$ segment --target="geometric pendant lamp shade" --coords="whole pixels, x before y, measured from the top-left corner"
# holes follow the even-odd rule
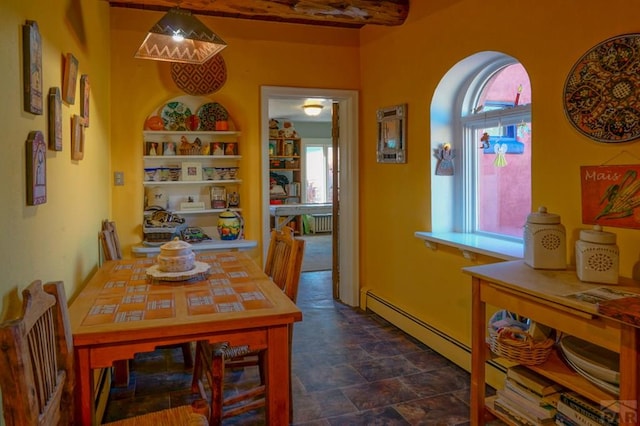
[[[227,46],[225,42],[188,11],[178,8],[171,8],[164,17],[153,26],[135,55],[136,58],[185,63],[202,64],[219,52]]]

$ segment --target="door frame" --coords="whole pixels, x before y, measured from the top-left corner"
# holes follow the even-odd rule
[[[351,306],[359,306],[359,240],[358,143],[358,92],[354,90],[285,87],[281,86],[261,86],[261,133],[262,201],[263,257],[265,257],[270,235],[269,190],[269,160],[268,143],[269,99],[307,98],[312,97],[330,99],[339,104],[339,115],[340,131],[338,140],[339,164],[333,166],[338,168],[340,193],[338,222],[339,232],[339,293],[338,297],[341,302]]]

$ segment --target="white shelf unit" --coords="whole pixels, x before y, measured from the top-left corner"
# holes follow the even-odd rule
[[[147,208],[154,204],[147,201],[147,196],[152,188],[160,188],[167,198],[167,210],[185,218],[187,225],[199,227],[211,238],[211,243],[217,248],[234,247],[226,241],[219,240],[216,227],[218,214],[226,210],[226,208],[211,208],[211,186],[223,186],[228,194],[235,192],[240,193],[240,186],[243,179],[205,179],[204,167],[229,168],[238,168],[242,156],[238,150],[240,132],[236,131],[143,131],[143,169],[179,169],[181,174],[183,163],[187,162],[200,164],[202,176],[202,180],[183,180],[181,175],[178,180],[171,180],[171,177],[164,176],[165,180],[147,180],[146,170],[143,171],[143,185],[145,193],[145,201],[141,214],[142,219]],[[202,147],[208,147],[208,153],[199,155],[180,155],[180,147],[185,137],[188,143],[194,143],[197,137],[200,141]],[[213,144],[220,144],[221,148],[229,144],[235,144],[235,153],[228,155],[208,155],[213,152]],[[205,207],[199,210],[181,210],[181,204],[190,200],[197,202],[203,202]],[[168,144],[173,144],[173,151],[176,155],[163,155]],[[150,249],[154,253],[153,246],[147,247],[143,250],[139,248],[133,252],[146,253]],[[158,154],[149,156],[151,143],[155,143],[154,149]],[[230,209],[238,212],[242,210],[241,206]],[[160,173],[156,173],[156,179],[161,179]]]

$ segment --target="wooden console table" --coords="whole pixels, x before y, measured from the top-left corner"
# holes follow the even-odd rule
[[[638,283],[622,278],[619,286],[584,283],[578,280],[575,271],[558,271],[536,270],[519,260],[464,268],[464,272],[472,276],[472,349],[471,382],[471,425],[482,425],[495,414],[485,403],[485,371],[487,359],[492,356],[486,344],[487,315],[486,304],[508,310],[571,335],[604,347],[620,354],[620,396],[605,392],[580,376],[567,366],[554,351],[546,363],[529,368],[574,391],[595,402],[618,400],[620,409],[620,425],[638,425],[638,408],[640,404],[640,328],[598,315],[596,304],[583,294],[599,288],[607,288],[640,294]]]

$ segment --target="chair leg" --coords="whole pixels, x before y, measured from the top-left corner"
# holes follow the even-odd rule
[[[193,368],[192,382],[191,389],[192,393],[200,393],[203,398],[207,397],[203,393],[204,389],[201,385],[201,381],[203,372],[203,362],[202,358],[203,352],[202,342],[196,342],[195,356],[195,360]]]
[[[266,351],[262,350],[258,352],[258,366],[260,379],[260,383],[261,385],[265,385],[266,381],[265,376],[265,352]]]
[[[192,368],[194,364],[193,363],[193,358],[191,350],[191,344],[189,343],[183,343],[181,346],[184,362],[185,368]]]
[[[118,360],[113,363],[113,385],[116,387],[127,387],[129,384],[130,375],[129,366],[129,360]]]
[[[224,398],[223,394],[224,372],[224,349],[217,348],[212,355],[210,350],[206,353],[206,357],[202,360],[206,360],[211,367],[211,370],[207,369],[205,374],[210,375],[208,378],[211,388],[212,410],[210,421],[212,425],[218,425],[222,423],[223,413],[223,402]],[[226,349],[226,345],[222,346]]]

